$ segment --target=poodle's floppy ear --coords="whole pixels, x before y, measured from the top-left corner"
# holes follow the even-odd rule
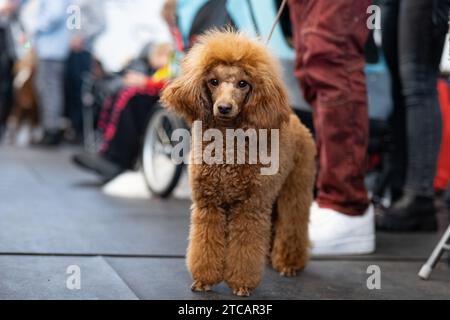
[[[251,126],[259,128],[275,129],[279,129],[283,123],[288,121],[292,111],[289,105],[287,92],[277,74],[271,71],[264,75],[259,71],[260,74],[255,77],[259,79],[259,81],[253,85],[249,98],[249,100],[245,107],[245,119]]]
[[[196,120],[203,119],[206,110],[205,105],[207,102],[207,97],[205,92],[203,80],[201,74],[198,70],[190,68],[182,68],[184,69],[181,75],[169,84],[162,92],[161,100],[164,105],[179,115],[190,125]]]

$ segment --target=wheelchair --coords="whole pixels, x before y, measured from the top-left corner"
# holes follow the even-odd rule
[[[155,105],[155,110],[149,122],[144,138],[144,143],[142,148],[141,163],[142,172],[148,187],[153,195],[163,198],[168,198],[177,186],[185,167],[184,163],[175,163],[172,156],[174,149],[175,143],[171,138],[174,131],[178,129],[187,129],[186,125],[180,118],[169,112],[159,105]]]

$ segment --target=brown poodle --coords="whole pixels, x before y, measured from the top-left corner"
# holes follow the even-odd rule
[[[165,88],[162,97],[163,104],[183,117],[191,126],[195,120],[202,120],[202,130],[217,129],[225,133],[226,129],[279,129],[279,138],[276,142],[271,134],[269,141],[273,152],[274,143],[279,142],[279,171],[272,175],[262,175],[260,169],[265,166],[260,162],[253,164],[190,164],[190,175],[193,198],[189,248],[187,254],[187,264],[194,280],[192,291],[209,291],[212,285],[225,281],[237,296],[247,296],[260,283],[266,259],[269,255],[273,267],[284,276],[293,276],[306,265],[309,257],[309,242],[308,233],[309,211],[312,202],[315,173],[315,147],[311,134],[293,113],[290,107],[277,62],[272,58],[265,45],[242,34],[230,31],[212,31],[199,38],[198,44],[193,47],[183,62],[181,75]],[[225,147],[222,152],[230,151]]]

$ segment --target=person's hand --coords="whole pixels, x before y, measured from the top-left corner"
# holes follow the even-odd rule
[[[144,75],[144,74],[132,71],[130,71],[123,77],[123,81],[126,87],[144,87],[146,84],[148,80],[147,76]]]
[[[84,48],[84,41],[82,37],[77,35],[72,38],[70,46],[72,51],[77,52],[81,52]]]

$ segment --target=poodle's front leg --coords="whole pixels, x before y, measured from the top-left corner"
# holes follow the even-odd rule
[[[223,280],[224,265],[225,245],[225,233],[226,219],[225,214],[221,209],[213,207],[203,208],[198,208],[194,205],[191,218],[190,239],[187,255],[187,265],[194,281],[191,288],[194,291],[209,291],[212,285],[219,283]]]
[[[225,281],[232,290],[235,295],[242,296],[249,296],[252,289],[256,288],[261,280],[264,268],[269,245],[271,221],[271,209],[262,210],[258,208],[258,204],[253,203],[238,207],[232,212],[231,219],[228,226],[228,239],[225,266]]]

